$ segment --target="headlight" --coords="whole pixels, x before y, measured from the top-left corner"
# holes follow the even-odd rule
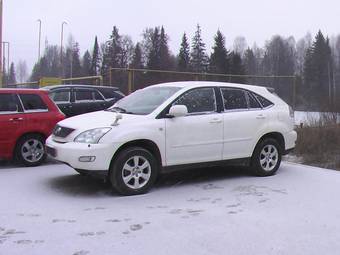
[[[74,140],[74,142],[85,143],[95,144],[99,142],[99,141],[105,134],[111,130],[111,128],[98,128],[96,129],[88,130],[78,135]]]

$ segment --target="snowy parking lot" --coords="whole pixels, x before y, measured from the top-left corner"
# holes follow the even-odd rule
[[[8,165],[0,165],[0,255],[17,254],[160,254],[314,254],[339,254],[340,244],[340,208],[339,204],[340,184],[340,172],[315,168],[284,162],[276,176],[262,178],[249,176],[244,170],[215,168],[189,171],[169,175],[164,178],[147,194],[139,196],[121,197],[111,192],[110,186],[99,180],[80,176],[67,166],[59,164],[49,164],[34,168],[19,168]]]

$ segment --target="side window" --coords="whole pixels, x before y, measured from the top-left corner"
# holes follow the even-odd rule
[[[46,110],[48,109],[46,105],[43,101],[39,95],[33,94],[21,94],[19,96],[21,100],[25,111],[33,111]]]
[[[196,113],[211,112],[216,111],[216,100],[214,90],[213,88],[198,88],[187,92],[172,104],[175,105],[185,105],[188,109],[188,113]]]
[[[53,101],[58,103],[59,102],[69,102],[70,100],[70,90],[56,90],[58,91],[54,91],[49,94],[49,96]]]
[[[255,94],[253,94],[256,98],[261,104],[263,108],[269,107],[269,106],[273,105],[273,103],[265,98],[259,95],[254,93]]]
[[[252,109],[257,109],[262,108],[260,104],[250,92],[247,92],[248,100],[249,104],[249,108]]]
[[[18,112],[19,108],[18,103],[16,96],[17,95],[11,94],[0,94],[0,114],[13,113]]]
[[[104,100],[103,96],[97,91],[95,90],[93,91],[94,99],[94,100],[99,101],[103,101]]]
[[[245,109],[248,109],[247,101],[246,99],[246,95],[244,91],[240,89],[224,88],[222,88],[221,91],[224,103],[225,110]]]
[[[92,93],[93,91],[89,89],[77,89],[75,92],[75,97],[76,101],[93,101],[93,93]]]

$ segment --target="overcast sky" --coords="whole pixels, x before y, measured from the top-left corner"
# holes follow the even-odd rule
[[[257,42],[259,46],[263,46],[264,42],[276,34],[287,36],[293,35],[297,39],[301,38],[309,31],[314,35],[319,28],[327,35],[331,36],[340,33],[340,0],[283,0],[279,1],[271,0],[241,0],[237,1],[219,0],[200,1],[196,0],[141,0],[135,1],[95,0],[4,0],[4,28],[3,40],[11,42],[11,60],[16,63],[19,59],[26,60],[30,68],[36,60],[38,53],[38,19],[42,19],[42,46],[47,38],[50,44],[60,44],[61,23],[66,20],[68,24],[65,28],[65,43],[69,34],[72,34],[79,43],[82,53],[88,48],[92,48],[95,35],[97,35],[100,42],[106,41],[111,33],[113,24],[117,26],[121,34],[131,35],[134,42],[140,40],[142,31],[147,27],[163,25],[170,37],[170,48],[176,55],[184,30],[190,38],[193,36],[197,22],[201,25],[204,40],[209,51],[213,42],[213,37],[218,28],[225,34],[228,48],[232,46],[235,37],[241,35],[245,36],[249,45]]]

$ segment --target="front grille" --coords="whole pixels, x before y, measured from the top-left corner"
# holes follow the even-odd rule
[[[65,138],[75,130],[75,129],[64,127],[57,125],[56,125],[53,131],[53,135],[57,137]]]

